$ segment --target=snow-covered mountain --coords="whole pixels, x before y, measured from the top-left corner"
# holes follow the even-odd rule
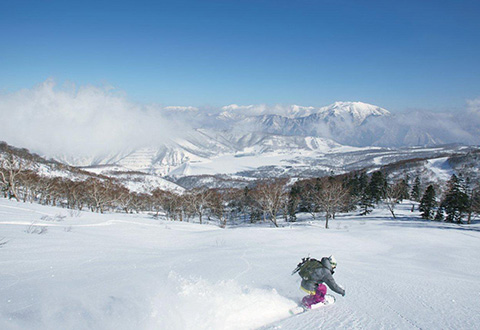
[[[318,114],[321,118],[334,117],[341,117],[345,118],[350,117],[359,123],[363,122],[367,117],[372,116],[391,115],[388,111],[379,107],[361,102],[336,102],[328,106],[318,108],[295,105],[283,106],[279,105],[271,107],[264,105],[254,105],[242,106],[234,104],[222,107],[222,112],[218,115],[223,118],[240,118],[275,115],[291,119],[298,118],[307,117],[314,114]]]
[[[322,119],[328,121],[326,122],[333,121],[339,119],[342,121],[351,121],[357,125],[361,125],[367,118],[381,116],[390,116],[390,112],[380,107],[360,102],[335,102],[334,104],[321,108],[317,113]]]
[[[334,155],[342,154],[346,152],[363,152],[380,148],[396,148],[416,146],[435,146],[451,143],[461,143],[471,145],[480,144],[479,128],[480,120],[476,114],[464,114],[465,119],[452,114],[426,113],[422,112],[394,115],[387,110],[377,106],[360,102],[336,102],[328,106],[322,107],[249,105],[245,106],[231,104],[215,111],[202,110],[194,107],[167,107],[163,109],[163,117],[168,119],[179,134],[157,143],[123,150],[112,151],[105,155],[95,155],[80,159],[67,155],[57,155],[55,158],[72,165],[83,166],[116,165],[132,170],[170,176],[230,174],[254,171],[258,168],[272,166],[288,166],[292,168],[311,166],[320,159],[326,159],[325,163],[329,163],[325,170],[338,167],[333,163]]]

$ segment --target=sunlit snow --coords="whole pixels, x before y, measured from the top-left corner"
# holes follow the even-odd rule
[[[419,220],[416,212],[410,213],[411,203],[406,203],[398,207],[398,220],[391,219],[387,210],[378,209],[366,217],[354,215],[341,216],[331,222],[331,229],[325,230],[323,221],[311,221],[308,215],[303,215],[297,223],[283,223],[281,228],[272,228],[269,224],[237,225],[222,229],[212,223],[203,225],[152,219],[151,215],[101,214],[73,211],[0,199],[0,239],[7,243],[0,248],[1,275],[0,328],[5,329],[252,329],[256,328],[289,329],[349,328],[358,329],[441,329],[474,329],[480,322],[480,258],[479,253],[480,225],[464,226]],[[333,305],[293,317],[287,311],[297,304],[303,295],[299,288],[299,277],[289,275],[303,256],[319,257],[334,254],[339,262],[335,278],[346,290],[346,297],[337,296],[337,302]]]

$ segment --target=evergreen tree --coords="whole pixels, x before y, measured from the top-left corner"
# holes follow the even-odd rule
[[[361,172],[360,175],[355,174],[354,180],[351,186],[351,190],[352,194],[358,201],[358,205],[361,210],[361,215],[365,215],[369,214],[372,210],[373,206],[371,195],[369,189],[369,184],[368,177],[366,172]]]
[[[360,181],[358,174],[359,173],[354,173],[352,177],[351,175],[347,180],[347,185],[350,191],[351,195],[356,197],[360,196],[361,192]]]
[[[415,179],[414,184],[411,191],[410,196],[411,199],[418,202],[420,199],[420,180],[418,176]]]
[[[421,217],[424,219],[433,219],[434,215],[434,209],[436,205],[436,195],[434,187],[431,185],[429,185],[426,190],[420,202],[420,206],[419,208],[422,213],[421,212]]]
[[[472,213],[479,215],[480,215],[480,184],[472,191],[471,204],[471,209]]]
[[[438,208],[434,218],[435,221],[443,221],[444,219],[444,209],[442,206]]]
[[[356,210],[357,206],[358,198],[359,194],[357,191],[359,188],[358,172],[354,172],[349,174],[348,174],[342,178],[342,186],[346,188],[348,191],[348,203],[344,206],[343,211],[348,212]]]
[[[361,172],[360,176],[358,178],[358,196],[362,194],[367,188],[368,184],[368,177],[366,173],[365,172]]]
[[[467,220],[467,224],[471,224],[471,220],[474,212],[475,212],[474,208],[475,202],[476,204],[475,198],[478,198],[478,196],[475,196],[475,190],[472,183],[470,179],[470,177],[467,177],[465,181],[464,188],[464,192],[466,193],[468,200],[466,208]]]
[[[359,199],[362,194],[365,190],[368,185],[368,177],[365,172],[355,172],[352,176],[348,177],[347,182],[347,186],[350,192],[350,195],[354,197],[355,198]]]
[[[289,217],[288,221],[293,222],[295,222],[297,218],[296,219],[296,214],[298,210],[300,202],[301,202],[301,186],[297,184],[294,184],[291,189],[289,193],[287,205],[287,212]]]
[[[378,203],[385,196],[387,185],[386,179],[381,171],[376,171],[374,172],[373,172],[368,186],[368,190],[372,201],[376,203]]]
[[[360,196],[359,202],[359,206],[361,210],[360,216],[361,215],[366,215],[372,212],[373,206],[374,208],[373,202],[370,191],[368,185],[362,192]]]
[[[454,174],[448,182],[448,188],[444,199],[442,202],[442,206],[444,207],[446,215],[446,222],[456,222],[461,223],[463,214],[468,209],[469,201],[468,195],[464,191],[460,179]]]

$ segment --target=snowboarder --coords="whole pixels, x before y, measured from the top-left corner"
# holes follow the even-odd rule
[[[311,258],[304,258],[294,271],[292,274],[299,272],[299,274],[302,278],[301,289],[309,294],[302,299],[302,305],[307,309],[311,309],[312,305],[319,303],[324,302],[327,288],[323,283],[324,283],[333,291],[343,296],[345,295],[345,290],[336,283],[332,276],[337,265],[337,263],[334,257],[330,256],[331,257],[323,257],[321,261]]]

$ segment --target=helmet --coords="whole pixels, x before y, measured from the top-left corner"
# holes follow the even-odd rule
[[[328,257],[329,260],[333,270],[334,269],[335,269],[337,265],[337,262],[334,256],[332,255]]]

